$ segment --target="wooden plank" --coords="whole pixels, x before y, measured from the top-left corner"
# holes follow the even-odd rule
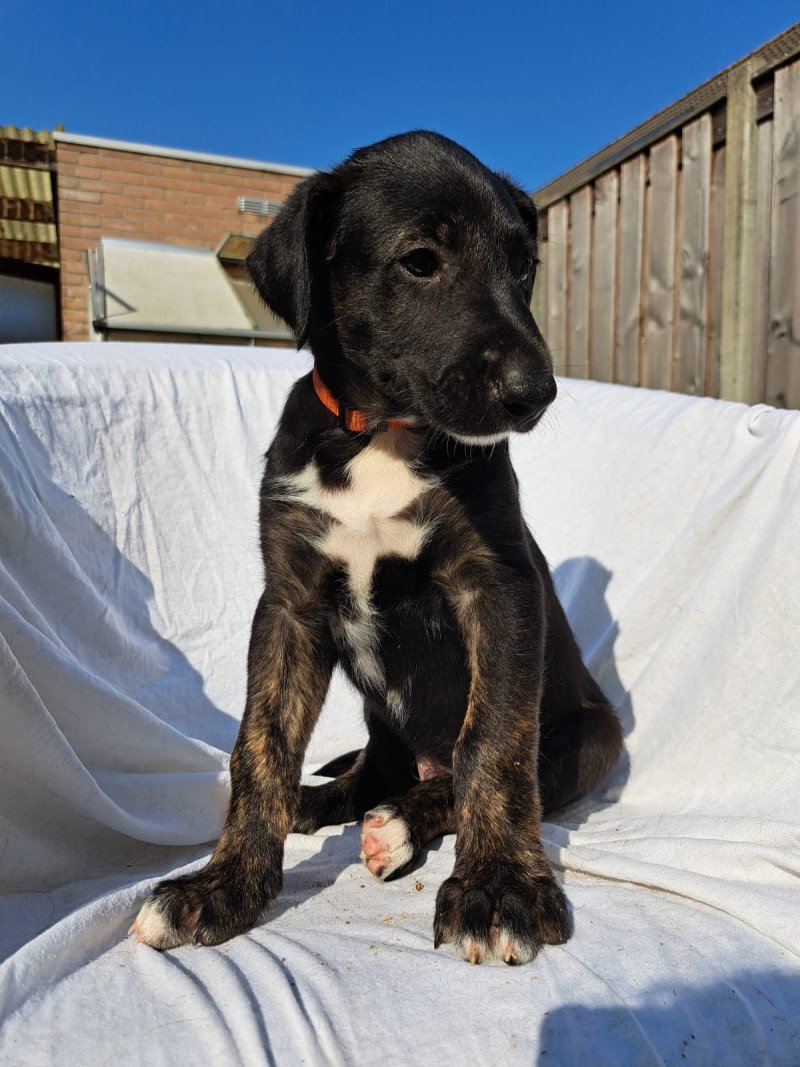
[[[756,153],[756,96],[752,86],[752,63],[748,61],[736,66],[729,72],[726,126],[726,171],[723,240],[721,341],[720,350],[720,397],[749,403],[755,400],[752,390],[750,364],[753,329],[757,160]]]
[[[767,355],[766,392],[767,402],[781,407],[800,408],[800,59],[789,66],[777,71],[775,77],[774,139],[770,296],[770,325]]]
[[[618,213],[619,176],[617,171],[612,171],[596,180],[594,192],[594,212],[592,236],[590,368],[592,379],[609,382],[613,380],[614,353],[616,326],[617,219]]]
[[[724,145],[726,137],[726,116],[727,109],[725,101],[722,101],[712,109],[710,113],[712,124],[712,148],[716,149]]]
[[[769,329],[771,229],[773,165],[773,121],[769,119],[757,126],[757,175],[756,194],[754,292],[753,325],[753,336],[751,344],[751,402],[764,402],[766,395],[766,367]]]
[[[545,337],[552,353],[555,373],[566,374],[568,353],[567,324],[567,304],[568,292],[567,288],[568,238],[568,202],[564,199],[548,208],[547,309]]]
[[[709,323],[705,369],[704,395],[718,397],[720,388],[720,364],[722,305],[722,267],[723,263],[724,227],[725,146],[721,146],[714,151],[712,163],[708,278],[709,282]]]
[[[549,246],[546,240],[540,248],[540,262],[537,268],[536,280],[535,285],[540,293],[539,305],[534,316],[538,328],[544,333],[546,326],[548,314],[547,307],[548,281],[548,254]]]
[[[649,163],[650,178],[647,211],[646,292],[643,357],[640,375],[642,385],[652,388],[669,389],[671,384],[671,369],[673,341],[675,280],[675,234],[677,182],[677,138],[672,135],[651,148]]]
[[[572,377],[585,378],[590,375],[589,358],[591,238],[592,186],[585,186],[570,197],[569,302],[569,337],[568,372]]]
[[[646,169],[646,157],[640,154],[621,166],[619,220],[619,249],[617,279],[617,330],[614,381],[634,386],[639,384],[639,365],[641,322],[642,272],[644,237],[644,212]]]
[[[758,123],[767,118],[772,118],[774,110],[774,76],[764,81],[757,87],[755,87],[756,97],[756,119]]]
[[[705,114],[682,130],[682,164],[679,229],[679,289],[678,298],[679,318],[673,357],[672,390],[693,394],[704,393],[708,314],[708,278],[712,137],[711,115]]]

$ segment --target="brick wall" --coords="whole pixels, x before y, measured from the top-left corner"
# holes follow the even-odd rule
[[[56,142],[56,160],[61,299],[63,334],[64,340],[86,340],[90,337],[87,250],[97,248],[101,236],[213,249],[228,230],[258,235],[267,219],[238,212],[237,199],[242,195],[284,201],[301,177],[255,169],[62,142]]]

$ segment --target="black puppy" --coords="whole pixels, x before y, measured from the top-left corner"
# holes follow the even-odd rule
[[[567,903],[547,863],[540,839],[540,817],[591,791],[617,762],[622,747],[619,721],[584,665],[552,584],[547,564],[523,522],[507,441],[508,433],[530,431],[556,394],[550,354],[529,310],[537,247],[537,210],[521,189],[452,142],[429,132],[401,135],[358,151],[339,167],[304,180],[254,247],[247,266],[265,301],[314,352],[315,369],[292,388],[267,460],[261,491],[261,540],[267,582],[252,624],[246,709],[231,760],[232,797],[223,834],[205,870],[161,883],[144,905],[132,929],[153,947],[219,943],[254,926],[280,887],[286,834],[363,818],[362,855],[373,875],[383,879],[405,873],[431,838],[456,831],[455,871],[438,891],[434,942],[453,941],[464,958],[526,962],[543,943],[563,943],[572,933]],[[323,769],[337,778],[319,787],[299,787],[303,756],[337,662],[363,694],[369,742]]]

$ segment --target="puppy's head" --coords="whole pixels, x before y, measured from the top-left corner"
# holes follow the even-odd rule
[[[372,418],[407,417],[463,440],[484,442],[531,428],[556,394],[550,354],[529,310],[537,253],[537,214],[531,201],[510,179],[489,170],[460,146],[434,133],[416,132],[394,137],[360,150],[329,173],[318,173],[298,186],[274,222],[258,239],[248,260],[248,269],[265,302],[290,325],[300,346],[308,340],[323,375],[351,407],[363,408]]]

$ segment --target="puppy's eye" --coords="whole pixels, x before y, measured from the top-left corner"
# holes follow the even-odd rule
[[[417,248],[400,259],[400,263],[406,271],[415,277],[430,277],[437,271],[439,264],[437,256],[427,248]]]
[[[534,259],[527,259],[523,265],[518,280],[520,285],[524,286],[528,284],[534,271],[535,263]]]

